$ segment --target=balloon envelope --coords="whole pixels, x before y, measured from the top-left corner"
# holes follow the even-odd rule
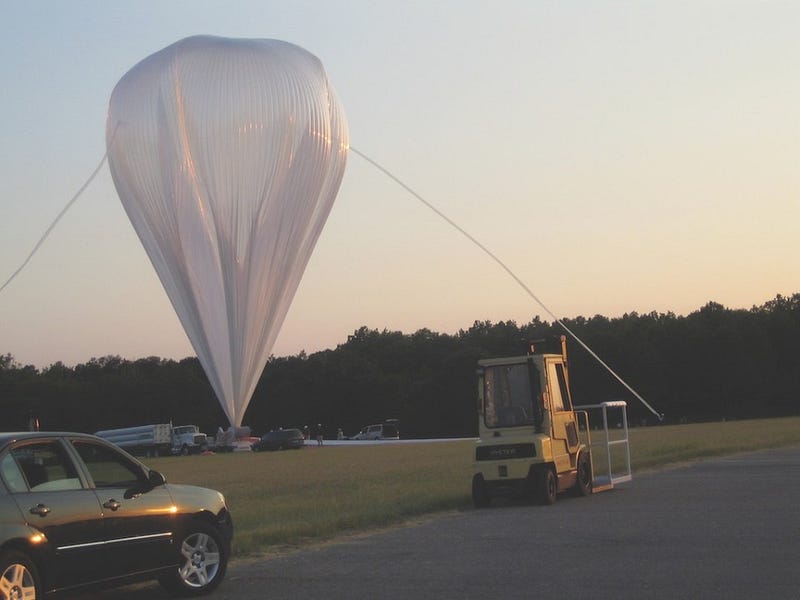
[[[239,426],[333,202],[344,174],[349,140],[344,113],[319,60],[308,52],[284,41],[262,39],[240,40],[201,36],[184,39],[154,54],[133,67],[116,85],[110,100],[106,134],[110,170],[123,205],[165,289],[231,424]]]

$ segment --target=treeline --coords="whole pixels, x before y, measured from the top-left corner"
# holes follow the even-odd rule
[[[529,340],[564,334],[561,326],[535,318],[528,323],[476,321],[470,328],[450,336],[425,329],[410,334],[362,327],[335,349],[287,357],[272,357],[266,366],[243,421],[258,433],[277,427],[323,424],[327,437],[340,428],[350,435],[365,425],[398,418],[402,437],[472,436],[477,433],[475,367],[480,358],[524,354]],[[688,315],[630,313],[618,318],[579,317],[562,321],[669,422],[800,415],[800,293],[745,310],[731,310],[713,302]],[[69,368],[59,362],[41,370],[18,364],[10,354],[0,355],[0,405],[3,430],[26,429],[31,418],[38,418],[43,428],[85,431],[157,422],[195,423],[208,433],[228,424],[196,357],[176,361],[153,357],[131,361],[111,355]],[[572,392],[577,405],[625,398],[628,402],[631,423],[656,422],[655,416],[578,344],[569,340]]]

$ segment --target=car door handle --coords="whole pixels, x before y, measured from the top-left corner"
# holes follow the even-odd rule
[[[42,517],[46,516],[51,510],[49,507],[40,503],[28,509],[31,514],[36,514]]]
[[[113,511],[115,511],[120,508],[121,505],[122,504],[114,499],[110,499],[103,503],[103,507],[109,509]]]

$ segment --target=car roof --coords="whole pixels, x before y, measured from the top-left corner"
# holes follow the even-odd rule
[[[93,435],[85,433],[58,431],[20,431],[16,432],[0,432],[0,449],[11,443],[21,440],[28,440],[57,437],[78,437],[90,439],[100,439]]]

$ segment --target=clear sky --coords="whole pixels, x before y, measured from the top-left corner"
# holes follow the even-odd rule
[[[0,283],[20,265],[49,224],[95,168],[105,151],[105,118],[110,91],[126,71],[144,57],[180,39],[195,34],[284,39],[320,57],[345,107],[353,146],[385,166],[498,255],[560,317],[618,316],[628,311],[689,313],[712,300],[731,308],[747,308],[800,290],[800,3],[733,0],[546,2],[530,0],[361,1],[109,1],[39,2],[0,0]],[[527,321],[545,313],[491,259],[359,156],[351,154],[341,190],[275,347],[276,356],[334,347],[360,326],[411,332],[424,327],[450,334],[478,319]],[[70,366],[100,356],[183,358],[194,353],[123,210],[106,166],[23,272],[0,295],[0,352],[41,368],[60,360]]]

